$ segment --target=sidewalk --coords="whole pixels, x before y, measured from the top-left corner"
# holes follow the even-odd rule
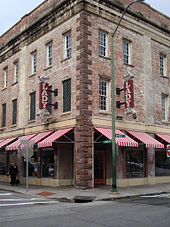
[[[82,190],[73,188],[74,187],[67,186],[69,187],[55,187],[41,186],[29,185],[28,192],[26,190],[26,186],[24,185],[12,186],[8,183],[0,182],[0,190],[3,190],[15,192],[29,195],[38,196],[44,196],[47,198],[55,199],[61,201],[71,201],[75,200],[75,198],[82,200],[111,200],[121,198],[136,196],[145,195],[150,195],[164,193],[170,192],[170,183],[168,184],[147,185],[143,186],[127,187],[118,188],[118,192],[111,192],[111,186],[103,186],[97,187],[93,189]]]

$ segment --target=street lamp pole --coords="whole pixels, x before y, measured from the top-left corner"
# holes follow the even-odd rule
[[[117,191],[116,176],[116,155],[115,138],[115,106],[114,87],[114,50],[113,43],[115,34],[126,12],[129,7],[133,4],[137,2],[141,3],[145,1],[143,0],[135,0],[130,3],[129,3],[123,12],[121,17],[114,31],[111,35],[111,50],[112,68],[112,163],[113,167],[112,172],[112,191],[115,192]]]

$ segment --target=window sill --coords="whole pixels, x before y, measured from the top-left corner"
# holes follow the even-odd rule
[[[62,63],[66,61],[71,59],[71,56],[69,57],[64,58],[61,62]]]
[[[7,90],[7,87],[3,87],[5,88],[2,88],[2,91]]]
[[[165,79],[169,79],[168,76],[160,75],[160,77]]]
[[[134,67],[134,65],[126,63],[123,63],[125,66]]]
[[[12,83],[11,86],[13,86],[19,83],[17,82],[19,81]]]
[[[104,56],[99,54],[99,57],[102,58],[106,59],[107,60],[111,60],[111,58],[107,56]]]
[[[29,77],[32,77],[36,75],[36,72],[31,74],[30,73]]]
[[[35,120],[28,120],[28,124],[36,123],[35,122]]]
[[[14,128],[18,125],[14,124],[10,126],[12,127],[10,128]]]
[[[67,111],[69,112],[65,112],[60,115],[62,116],[66,116],[71,114],[71,111]]]
[[[50,66],[46,66],[44,69],[44,71],[48,70],[48,69],[52,68],[52,65],[48,65]]]
[[[112,112],[105,110],[99,110],[99,114],[108,115],[112,115]]]
[[[170,121],[166,120],[162,120],[162,123],[166,124],[170,124]]]

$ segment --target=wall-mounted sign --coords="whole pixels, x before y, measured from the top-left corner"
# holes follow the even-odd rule
[[[134,107],[134,93],[133,84],[133,80],[128,80],[124,82],[124,94],[125,98],[124,96],[125,100],[125,109],[132,108]]]
[[[39,109],[46,109],[48,110],[49,92],[49,87],[48,83],[46,83],[40,82],[39,87],[40,94],[39,95]]]
[[[170,144],[168,144],[167,147],[167,156],[169,159],[170,155]]]

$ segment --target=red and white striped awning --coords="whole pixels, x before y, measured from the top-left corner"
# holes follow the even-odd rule
[[[119,145],[119,146],[134,147],[138,147],[138,143],[132,139],[128,136],[123,133],[123,132],[119,130],[115,130],[115,134],[125,135],[125,137],[123,138],[119,137],[115,137],[115,143]],[[103,135],[110,140],[112,139],[112,129],[104,128],[94,128]]]
[[[170,144],[170,133],[169,135],[167,134],[156,134],[156,135],[165,141],[169,144]]]
[[[44,139],[51,134],[52,134],[53,131],[45,131],[47,132],[42,132],[37,135],[29,140],[33,142],[33,144],[35,144],[39,142],[43,139]]]
[[[16,139],[18,137],[11,137],[13,138],[8,138],[4,140],[0,143],[0,148],[4,147],[5,146]]]
[[[7,150],[18,150],[19,145],[21,149],[22,149],[24,145],[21,145],[20,141],[23,140],[29,140],[38,134],[33,134],[29,135],[23,136],[13,143],[7,146],[6,149]]]
[[[58,130],[46,138],[40,142],[38,144],[38,148],[51,147],[52,147],[54,141],[58,139],[62,136],[69,132],[69,131],[73,129],[74,128],[70,128],[66,129]]]
[[[139,140],[144,143],[146,148],[164,148],[164,145],[149,135],[147,133],[134,131],[127,131],[129,134],[133,136]]]

